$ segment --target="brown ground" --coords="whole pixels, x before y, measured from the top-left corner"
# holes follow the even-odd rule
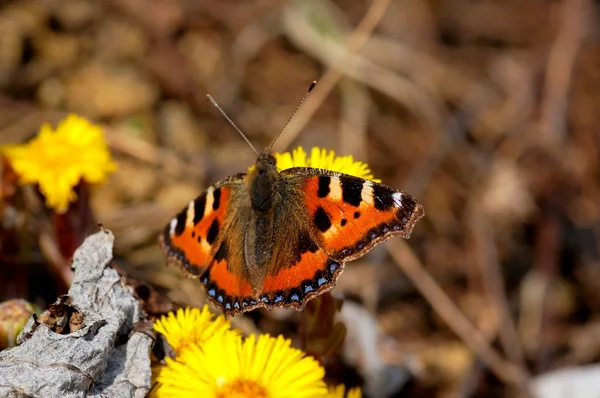
[[[600,205],[599,151],[600,101],[600,50],[596,4],[587,0],[477,1],[453,0],[296,1],[136,0],[0,0],[0,143],[22,142],[34,134],[42,121],[55,121],[74,111],[106,125],[106,135],[120,169],[105,186],[91,193],[95,217],[115,233],[118,264],[133,278],[155,286],[177,304],[200,305],[205,302],[200,285],[165,267],[156,239],[159,230],[186,203],[214,181],[244,170],[253,162],[255,154],[205,98],[209,92],[260,149],[275,136],[313,80],[321,81],[275,149],[320,145],[368,162],[378,178],[419,198],[427,214],[405,246],[398,238],[348,266],[334,291],[348,296],[346,316],[349,345],[338,380],[353,379],[352,368],[367,381],[385,365],[394,378],[406,375],[409,383],[397,382],[389,392],[394,396],[485,397],[515,397],[520,377],[600,360]],[[28,272],[3,272],[2,295],[27,297],[44,308],[62,288],[48,283],[40,254]],[[283,332],[294,337],[293,312],[263,312],[234,321],[245,330]],[[343,62],[342,74],[332,71],[344,40],[357,55]]]

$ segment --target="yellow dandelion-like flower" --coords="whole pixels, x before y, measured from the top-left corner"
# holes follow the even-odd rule
[[[221,336],[210,339],[201,346],[192,345],[182,351],[176,360],[166,358],[167,364],[161,371],[157,381],[163,385],[156,391],[155,396],[161,398],[171,397],[258,398],[310,398],[327,396],[327,389],[323,380],[324,370],[314,358],[307,356],[301,351],[291,347],[291,341],[280,336],[276,338],[266,335],[251,335],[244,340],[238,335],[228,332]]]
[[[353,388],[348,390],[346,395],[346,390],[344,385],[339,385],[335,386],[329,387],[329,391],[328,398],[362,398],[362,393],[360,388]]]
[[[176,313],[172,312],[158,320],[154,324],[154,330],[164,336],[176,355],[190,346],[200,346],[210,338],[220,336],[226,332],[237,334],[237,331],[231,331],[230,326],[230,321],[225,319],[222,315],[216,316],[210,312],[208,305],[206,305],[200,310],[197,308],[192,308],[178,309]],[[165,387],[158,381],[161,373],[165,367],[161,365],[152,366],[152,373],[153,387],[150,395],[156,397],[158,391]]]
[[[225,319],[223,315],[216,316],[210,312],[208,305],[205,305],[201,311],[197,308],[190,308],[180,309],[175,313],[172,312],[158,320],[154,324],[154,330],[164,335],[169,344],[177,354],[190,345],[200,345],[213,336],[218,336],[230,330],[230,321]]]
[[[72,114],[60,122],[55,130],[47,123],[43,124],[38,135],[26,144],[5,146],[2,151],[17,174],[21,184],[37,183],[41,192],[45,196],[47,206],[62,214],[67,210],[69,203],[73,202],[77,197],[73,189],[82,179],[91,184],[97,184],[105,182],[109,174],[115,171],[117,167],[111,158],[103,133],[102,128],[77,115]]]
[[[276,165],[279,170],[283,170],[295,167],[308,167],[324,169],[339,172],[374,181],[375,182],[382,182],[378,179],[374,179],[371,171],[366,163],[359,161],[355,161],[352,155],[342,156],[336,156],[333,150],[329,151],[318,147],[313,147],[309,157],[302,147],[298,147],[290,152],[278,153],[273,154],[276,160]]]

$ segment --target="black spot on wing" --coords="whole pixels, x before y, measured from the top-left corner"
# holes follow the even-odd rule
[[[207,242],[212,245],[215,241],[219,231],[219,223],[217,219],[214,219],[208,231],[207,237],[206,238]]]
[[[206,200],[206,194],[203,194],[203,195],[197,198],[194,202],[194,225],[197,225],[199,221],[203,218],[205,210]]]
[[[401,205],[397,213],[397,216],[400,220],[402,224],[404,230],[405,225],[409,222],[410,218],[415,211],[415,209],[418,205],[416,201],[411,197],[407,195],[403,195]]]
[[[330,191],[330,187],[331,177],[327,176],[319,176],[318,179],[318,189],[317,194],[319,198],[326,198]]]
[[[331,221],[329,217],[323,208],[319,206],[315,212],[314,217],[314,221],[318,229],[322,232],[326,232],[331,226]]]
[[[299,233],[298,244],[298,249],[301,255],[307,252],[309,252],[314,253],[318,251],[319,247],[311,238],[307,231],[303,231]]]
[[[355,211],[353,215],[355,219],[359,218],[360,217],[360,213],[359,211]]]
[[[301,292],[300,288],[293,288],[288,290],[288,300],[291,302],[300,302],[303,297],[302,290]]]
[[[301,283],[301,291],[303,295],[305,295],[313,292],[317,289],[316,288],[314,285],[312,280],[306,280]]]
[[[213,210],[218,210],[219,206],[220,206],[221,190],[222,189],[218,188],[213,191]]]
[[[347,223],[347,219],[343,218],[340,223],[342,225],[340,226],[345,226]]]
[[[356,207],[358,207],[362,200],[362,194],[363,180],[357,178],[345,177],[340,177],[341,186],[342,190],[342,198],[344,202]]]
[[[182,234],[184,232],[186,224],[187,214],[187,208],[184,208],[176,217],[175,234],[178,236]]]
[[[214,259],[217,263],[224,259],[227,259],[228,255],[228,247],[226,241],[223,241],[215,254]]]
[[[297,297],[300,301],[307,295],[318,291],[323,285],[330,284],[334,280],[336,275],[341,268],[342,264],[329,258],[323,270],[318,270],[312,279],[305,280],[301,283],[299,289],[290,289],[288,296],[288,301],[297,301]],[[293,294],[296,297],[292,297]]]
[[[394,191],[389,188],[383,186],[379,184],[373,184],[373,191],[374,205],[377,210],[384,211],[390,209],[395,204],[393,196]]]
[[[332,256],[341,260],[356,256],[356,252],[364,254],[364,250],[370,250],[374,245],[392,234],[407,237],[407,233],[411,232],[415,222],[423,215],[423,210],[418,202],[407,194],[403,194],[401,202],[398,202],[396,198],[393,205],[395,210],[397,207],[396,217],[387,222],[382,223],[373,227],[363,234],[357,242],[350,246],[341,249]]]

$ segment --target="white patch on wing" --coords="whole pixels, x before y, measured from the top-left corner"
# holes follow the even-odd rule
[[[169,232],[171,237],[174,236],[176,227],[177,225],[177,217],[176,217],[172,219],[170,223],[170,232]]]
[[[332,176],[331,178],[330,176],[330,182],[329,187],[330,191],[328,197],[334,200],[341,200],[342,198],[342,191],[340,178]]]
[[[401,192],[396,192],[392,194],[394,201],[398,207],[402,207],[402,196],[403,196]]]
[[[206,201],[204,213],[204,217],[205,217],[212,213],[213,209],[214,198],[213,191],[214,193],[214,189],[211,185],[211,187],[209,187],[206,193]]]
[[[336,225],[332,224],[330,228],[326,231],[323,234],[324,238],[327,240],[333,239],[340,236],[341,230],[338,228],[342,228],[338,225]]]
[[[361,194],[361,200],[369,205],[373,205],[374,203],[372,182],[370,181],[365,181],[363,184]]]
[[[195,216],[195,212],[194,201],[193,199],[188,205],[186,216],[186,228],[192,229],[194,227],[193,222]]]

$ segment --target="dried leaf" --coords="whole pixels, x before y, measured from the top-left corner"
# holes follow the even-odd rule
[[[87,238],[74,254],[75,277],[67,298],[61,298],[48,313],[44,323],[37,324],[32,316],[19,337],[19,346],[0,352],[0,396],[83,397],[87,396],[120,397],[145,397],[151,384],[150,353],[153,338],[149,334],[133,329],[137,323],[145,320],[140,304],[134,296],[131,288],[121,282],[121,276],[110,266],[114,237],[111,232],[103,230]],[[61,325],[63,334],[57,334],[48,326],[50,320]],[[75,310],[70,314],[69,306]]]

